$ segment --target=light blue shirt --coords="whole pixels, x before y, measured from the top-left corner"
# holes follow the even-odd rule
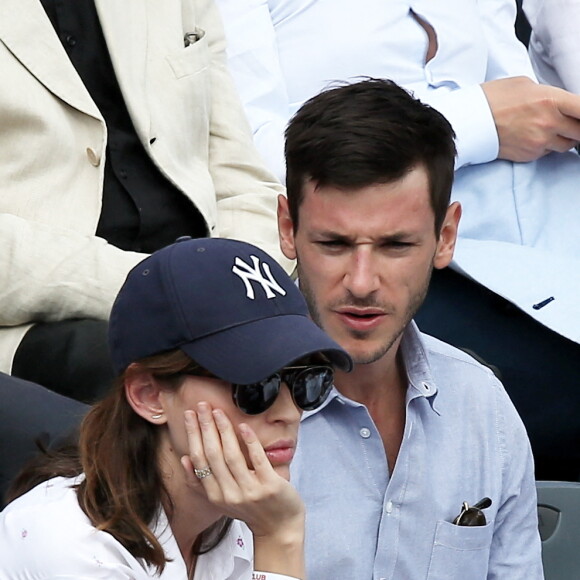
[[[228,48],[228,60],[254,134],[255,143],[266,162],[282,181],[286,178],[283,150],[286,123],[304,101],[339,79],[353,81],[363,75],[393,79],[444,114],[456,131],[458,152],[456,177],[452,198],[461,202],[464,208],[453,266],[510,301],[536,320],[575,342],[580,342],[580,159],[575,152],[549,155],[535,162],[517,164],[496,159],[500,147],[494,120],[480,84],[508,76],[526,76],[536,79],[525,47],[514,36],[515,0],[388,0],[230,0],[216,0],[224,19]],[[430,23],[437,34],[437,54],[425,63],[429,37],[413,16],[411,10]],[[533,307],[553,297],[542,309]]]
[[[379,434],[365,406],[348,399],[334,390],[322,408],[304,414],[296,457],[292,465],[292,479],[307,504],[306,555],[308,577],[317,580],[537,580],[543,578],[532,456],[525,429],[501,384],[490,371],[459,350],[420,333],[413,323],[405,332],[401,348],[408,375],[404,436],[393,474],[389,473],[384,447]],[[452,525],[464,501],[472,505],[485,497],[492,498],[492,505],[484,511],[488,523],[480,528]]]

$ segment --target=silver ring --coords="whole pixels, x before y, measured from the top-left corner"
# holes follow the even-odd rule
[[[198,479],[202,479],[212,475],[212,471],[210,466],[200,469],[194,468],[194,472],[196,476]]]

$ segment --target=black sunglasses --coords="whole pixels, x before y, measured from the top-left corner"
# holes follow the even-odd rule
[[[483,499],[471,506],[466,502],[463,502],[460,514],[454,519],[452,523],[459,526],[485,526],[487,522],[486,521],[485,515],[482,510],[491,506],[492,500],[485,496]]]
[[[295,403],[298,407],[304,410],[312,410],[318,407],[324,402],[330,391],[333,383],[333,369],[329,366],[321,365],[288,366],[259,382],[245,385],[233,384],[233,399],[238,408],[243,412],[250,415],[260,414],[272,406],[280,391],[282,381],[288,385]]]

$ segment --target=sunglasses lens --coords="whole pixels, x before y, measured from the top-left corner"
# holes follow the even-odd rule
[[[304,410],[312,410],[317,408],[323,403],[331,389],[333,381],[333,373],[330,367],[318,366],[320,367],[309,367],[301,371],[293,378],[292,385],[294,400],[299,407]]]
[[[481,510],[475,507],[471,507],[463,513],[459,521],[459,525],[464,526],[483,526],[486,524],[486,520],[485,516]]]
[[[247,385],[234,385],[234,400],[239,409],[243,412],[250,415],[255,415],[263,412],[273,404],[280,390],[280,379],[276,374],[258,383]]]

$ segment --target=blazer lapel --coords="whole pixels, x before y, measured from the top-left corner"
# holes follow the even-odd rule
[[[103,32],[109,51],[117,79],[136,130],[144,144],[149,139],[149,111],[147,106],[146,85],[145,81],[148,44],[147,39],[147,19],[146,2],[142,0],[94,0]]]
[[[102,120],[102,117],[71,62],[53,28],[39,0],[2,0],[0,11],[0,39],[20,62],[50,91],[68,104],[89,115]]]

